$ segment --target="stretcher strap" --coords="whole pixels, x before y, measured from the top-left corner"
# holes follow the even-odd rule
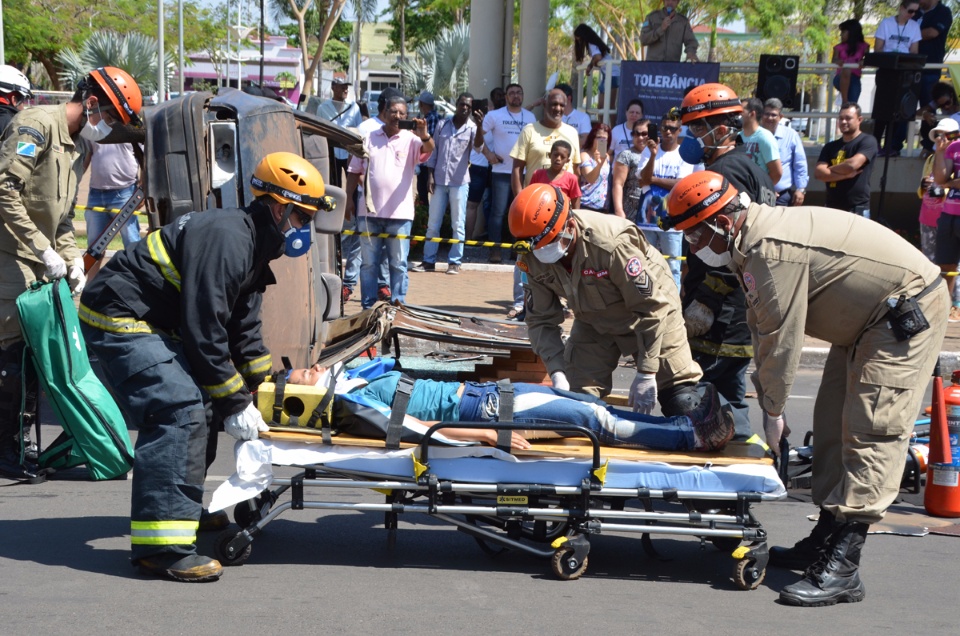
[[[283,403],[285,391],[285,387],[287,380],[287,373],[292,367],[288,357],[282,357],[281,359],[285,369],[279,373],[275,374],[275,398],[272,412],[273,414],[272,423],[278,426],[281,424],[281,418],[283,410]]]
[[[513,413],[514,389],[509,380],[505,379],[498,382],[499,400],[499,406],[498,421],[505,422],[512,422],[513,418]],[[503,429],[498,430],[496,447],[505,452],[509,452],[511,447],[512,431]]]
[[[331,420],[329,407],[334,396],[337,379],[344,366],[340,365],[331,371],[324,395],[312,413],[310,418],[307,423],[307,428],[316,428],[317,421],[319,420],[321,425],[320,429],[323,443],[327,445],[332,444]]]
[[[402,373],[397,386],[396,393],[391,408],[391,414],[386,435],[386,449],[391,450],[395,450],[399,449],[403,426],[403,422],[415,382],[415,380]]]

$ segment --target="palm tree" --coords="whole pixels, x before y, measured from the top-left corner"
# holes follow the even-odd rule
[[[402,74],[404,91],[408,94],[416,94],[427,89],[436,95],[454,98],[460,93],[466,91],[468,87],[469,44],[470,32],[467,24],[460,23],[442,31],[434,41],[421,45],[416,51],[414,58],[401,61],[397,64]]]
[[[57,59],[63,69],[58,75],[64,84],[73,88],[93,69],[103,66],[113,66],[121,68],[127,72],[135,79],[143,94],[148,95],[155,92],[157,88],[157,41],[152,37],[136,32],[121,35],[113,32],[105,31],[96,31],[81,46],[79,50],[63,49],[57,54]],[[176,67],[172,54],[164,52],[164,64],[167,77],[171,77]]]

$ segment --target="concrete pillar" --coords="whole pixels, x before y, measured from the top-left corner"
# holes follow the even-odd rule
[[[519,82],[524,89],[526,104],[543,94],[546,82],[548,24],[550,16],[550,0],[524,0],[520,4],[520,26],[518,68]]]
[[[513,47],[514,33],[514,2],[511,0],[504,0],[504,11],[502,27],[503,32],[501,73],[500,82],[500,86],[504,88],[513,81],[513,71],[514,51]]]
[[[471,0],[470,41],[469,91],[478,99],[486,99],[493,88],[504,85],[501,81],[501,72],[503,64],[502,52],[504,48],[504,0]]]

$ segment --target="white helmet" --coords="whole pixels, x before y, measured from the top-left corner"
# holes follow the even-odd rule
[[[23,99],[28,99],[33,97],[29,81],[25,75],[14,67],[7,65],[0,65],[0,92],[5,93],[18,93]]]

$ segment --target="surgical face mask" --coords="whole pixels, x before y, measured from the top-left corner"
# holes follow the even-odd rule
[[[96,114],[100,115],[100,120],[95,126],[91,124],[90,119],[91,111],[86,111],[85,114],[87,120],[80,132],[81,137],[92,142],[98,142],[105,138],[112,132],[112,128],[103,118],[98,106]]]
[[[727,266],[732,260],[732,254],[729,248],[733,238],[728,234],[724,234],[712,226],[707,226],[717,235],[723,237],[727,244],[728,248],[722,252],[718,253],[713,250],[709,244],[696,252],[696,256],[709,266],[718,268]]]
[[[558,239],[543,247],[533,251],[533,255],[541,262],[547,264],[557,263],[566,253],[570,245],[569,241],[572,240],[572,235],[561,233]],[[564,240],[568,242],[564,246]]]

